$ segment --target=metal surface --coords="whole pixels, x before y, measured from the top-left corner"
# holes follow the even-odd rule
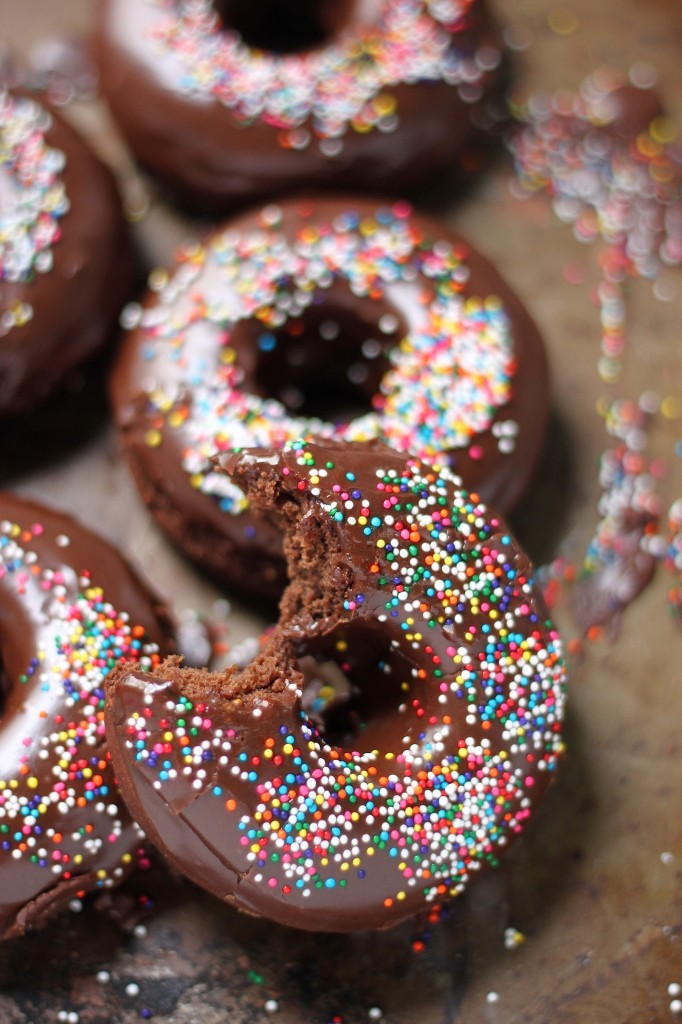
[[[57,1021],[128,1024],[149,1018],[160,1024],[275,1021],[279,1024],[358,1024],[379,1019],[394,1024],[545,1024],[549,1022],[657,1024],[679,1019],[682,978],[682,757],[680,734],[682,715],[682,633],[665,606],[670,578],[660,566],[652,583],[625,612],[618,635],[586,644],[570,661],[569,756],[541,812],[499,870],[483,879],[436,923],[416,922],[391,933],[340,937],[305,935],[241,916],[172,877],[157,863],[125,888],[57,921],[46,931],[0,948],[0,1020],[9,1024]],[[579,559],[597,522],[597,460],[608,441],[595,407],[601,395],[679,394],[682,379],[679,328],[682,317],[682,271],[672,275],[671,302],[658,302],[647,282],[633,282],[628,301],[630,338],[618,387],[606,387],[598,377],[599,323],[591,287],[598,281],[596,249],[582,248],[541,195],[522,204],[509,191],[511,168],[502,157],[457,204],[444,183],[422,203],[452,222],[495,262],[537,318],[549,346],[553,379],[553,439],[533,493],[515,518],[534,556],[546,561],[560,549]],[[0,431],[2,484],[70,510],[113,540],[176,605],[216,615],[218,594],[173,553],[151,524],[127,476],[96,387],[83,412],[74,412],[78,398],[71,398],[55,432],[45,413],[31,424],[7,425]],[[662,94],[678,124],[682,125],[682,13],[679,0],[565,0],[498,0],[495,6],[515,42],[517,87],[524,91],[575,89],[586,73],[606,62],[626,71],[636,61],[657,67]],[[21,51],[56,32],[86,32],[93,0],[1,0],[0,36]],[[99,104],[81,101],[66,109],[120,172],[131,208],[140,208],[140,185]],[[152,196],[150,210],[133,225],[148,260],[165,262],[173,244],[191,228]],[[671,457],[682,423],[673,416],[653,418],[646,443],[669,467],[662,488],[669,501],[680,488],[680,462]],[[262,621],[233,602],[226,630],[234,642],[260,628]],[[561,599],[554,614],[568,637],[575,633],[568,600]],[[564,271],[579,263],[586,283],[570,284]],[[18,468],[29,445],[40,450],[27,469]]]

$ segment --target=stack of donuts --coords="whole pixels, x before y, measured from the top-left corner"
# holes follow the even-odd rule
[[[250,664],[218,671],[184,666],[171,610],[108,543],[60,512],[0,494],[0,620],[4,767],[0,773],[0,937],[38,927],[75,896],[123,882],[149,840],[186,876],[237,908],[303,929],[337,931],[386,928],[461,892],[522,831],[555,773],[561,751],[566,676],[560,643],[529,561],[504,521],[535,472],[548,410],[548,374],[543,344],[532,318],[494,267],[451,227],[417,212],[409,196],[437,173],[454,175],[494,120],[505,77],[500,35],[480,0],[100,0],[95,45],[102,92],[123,138],[161,199],[212,220],[150,274],[146,291],[136,294],[131,243],[113,176],[40,94],[0,92],[0,416],[26,417],[95,351],[110,348],[110,399],[122,453],[156,525],[186,557],[236,599],[279,614]]]

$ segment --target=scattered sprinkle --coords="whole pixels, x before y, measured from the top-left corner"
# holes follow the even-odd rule
[[[627,347],[627,284],[633,277],[651,280],[658,298],[667,302],[677,289],[663,271],[682,264],[682,153],[674,125],[665,117],[654,89],[656,71],[644,63],[631,67],[629,79],[610,69],[599,69],[588,77],[574,96],[564,90],[551,98],[536,96],[515,112],[522,125],[511,141],[521,195],[546,191],[560,220],[572,224],[575,237],[583,243],[599,242],[602,279],[597,289],[602,341],[596,370],[605,385],[613,385],[620,378]],[[677,415],[678,400],[644,394],[639,400],[606,398],[599,405],[608,433],[617,439],[616,446],[603,452],[600,462],[600,519],[580,570],[574,574],[581,586],[576,605],[578,621],[589,637],[607,623],[616,624],[620,613],[651,580],[657,563],[663,563],[674,578],[668,590],[668,604],[677,621],[682,622],[682,502],[673,500],[666,519],[658,488],[666,470],[659,459],[646,459],[647,425],[653,414],[668,418]],[[566,579],[566,567],[560,559],[547,572],[547,580]],[[566,279],[577,281],[580,273],[571,264]]]

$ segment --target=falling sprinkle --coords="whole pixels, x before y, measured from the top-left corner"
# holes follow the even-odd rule
[[[596,371],[609,387],[619,379],[627,352],[627,282],[638,277],[652,282],[654,294],[664,302],[673,297],[676,289],[666,272],[682,263],[682,153],[674,124],[665,116],[654,88],[656,73],[647,64],[633,65],[627,78],[609,69],[599,69],[587,78],[575,96],[563,91],[552,97],[534,97],[515,113],[521,125],[510,141],[521,194],[547,193],[560,220],[572,224],[575,237],[583,243],[599,243],[601,279],[597,292],[602,337]],[[603,452],[600,461],[600,518],[580,571],[576,605],[579,623],[587,635],[608,623],[616,626],[621,612],[649,582],[661,561],[674,577],[668,591],[668,603],[677,621],[682,622],[682,502],[673,500],[668,513],[666,534],[659,486],[663,471],[659,461],[646,459],[647,425],[654,413],[669,419],[677,407],[677,398],[661,400],[646,394],[638,400],[607,399],[602,410],[607,432],[617,440],[616,446]],[[565,578],[565,566],[558,562],[548,570],[547,581]],[[573,269],[564,276],[574,280]]]

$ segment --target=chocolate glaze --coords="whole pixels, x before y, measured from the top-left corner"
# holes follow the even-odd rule
[[[345,130],[341,151],[326,155],[313,143],[303,150],[281,146],[277,128],[263,121],[241,122],[209,93],[196,97],[182,93],[181,70],[155,47],[150,29],[164,12],[139,0],[103,0],[95,42],[102,91],[125,138],[141,165],[160,178],[182,203],[211,214],[290,192],[349,189],[404,191],[453,161],[456,154],[478,133],[475,126],[487,97],[500,90],[500,67],[478,68],[473,101],[464,102],[458,88],[443,81],[423,81],[393,85],[381,91],[397,102],[398,126],[390,132]],[[461,23],[440,30],[452,32],[452,53],[475,64],[476,53],[501,53],[501,39],[481,0],[475,0]],[[363,7],[379,7],[379,3],[357,1],[349,5],[358,18]],[[316,138],[308,118],[302,127]],[[335,20],[328,16],[323,22],[332,31]]]
[[[218,467],[233,475],[258,507],[286,525],[290,580],[272,639],[247,669],[216,674],[181,668],[172,658],[151,675],[123,665],[107,679],[107,731],[116,772],[130,808],[174,865],[212,893],[241,908],[302,929],[342,931],[386,927],[457,893],[519,833],[552,777],[560,751],[565,679],[560,644],[527,560],[502,521],[461,490],[451,474],[377,444],[294,443],[281,451],[254,450],[218,458]],[[322,680],[334,691],[333,662],[348,681],[329,702],[330,713],[321,732],[301,702],[311,659],[319,660]]]
[[[132,284],[131,248],[121,213],[121,206],[113,175],[95,156],[76,132],[51,109],[53,126],[46,134],[46,144],[65,153],[66,163],[61,175],[70,207],[60,220],[61,236],[53,248],[53,266],[47,273],[35,273],[29,281],[13,282],[0,279],[0,312],[17,303],[29,304],[33,312],[31,319],[0,334],[0,415],[27,412],[61,384],[68,373],[112,337],[118,315]],[[44,96],[35,99],[49,109]]]
[[[0,497],[0,664],[3,698],[0,721],[0,938],[8,938],[38,926],[77,895],[118,883],[131,870],[141,835],[120,798],[106,749],[102,717],[103,677],[123,654],[151,668],[171,649],[171,626],[164,608],[109,545],[64,515],[3,493]]]
[[[548,388],[546,359],[540,334],[524,307],[495,269],[463,239],[437,221],[406,213],[417,240],[414,279],[380,280],[371,295],[352,293],[341,272],[315,291],[311,304],[303,312],[304,334],[288,338],[284,324],[273,353],[260,352],[256,338],[267,328],[268,304],[241,320],[227,314],[223,319],[199,312],[191,331],[176,329],[170,319],[177,309],[186,308],[190,296],[210,296],[211,302],[227,300],[228,285],[216,284],[211,247],[228,232],[228,252],[238,251],[239,239],[253,232],[271,230],[273,241],[283,235],[291,245],[309,230],[327,229],[341,214],[376,223],[376,217],[386,215],[389,223],[402,223],[389,205],[356,198],[293,200],[236,218],[206,241],[204,264],[189,283],[174,287],[192,267],[192,250],[165,293],[151,290],[142,301],[148,321],[126,335],[112,381],[114,410],[125,452],[143,496],[162,528],[189,557],[217,579],[249,594],[280,595],[285,573],[277,531],[250,512],[229,515],[181,463],[193,443],[191,434],[206,417],[198,386],[218,387],[224,372],[225,337],[228,330],[244,392],[284,398],[288,387],[309,382],[313,397],[327,384],[326,400],[348,385],[347,364],[359,363],[367,377],[356,391],[368,408],[386,367],[387,352],[405,335],[418,335],[435,296],[434,283],[419,268],[420,253],[443,243],[461,253],[468,277],[462,286],[462,297],[499,297],[509,322],[514,364],[507,401],[490,411],[488,428],[472,434],[467,444],[448,450],[447,458],[470,489],[507,511],[522,494],[538,458],[547,416]],[[224,416],[206,446],[208,455],[222,448],[264,442],[231,440]],[[324,342],[313,328],[327,317],[339,327],[338,340]],[[383,356],[368,360],[361,352],[365,338],[383,339]],[[515,433],[511,450],[503,450],[500,432],[510,423]],[[387,313],[396,326],[389,335],[382,333],[381,323]],[[161,329],[155,321],[156,311],[165,318]],[[316,432],[315,424],[294,430]],[[294,292],[291,284],[283,283],[283,291]],[[166,404],[154,395],[171,396]],[[410,449],[424,444],[417,437]]]
[[[583,572],[576,583],[573,595],[573,606],[576,622],[585,633],[594,627],[603,627],[612,637],[616,637],[620,628],[623,612],[652,581],[656,568],[656,558],[642,546],[642,541],[655,523],[655,519],[649,512],[629,510],[617,517],[617,542],[606,558],[592,570]]]

